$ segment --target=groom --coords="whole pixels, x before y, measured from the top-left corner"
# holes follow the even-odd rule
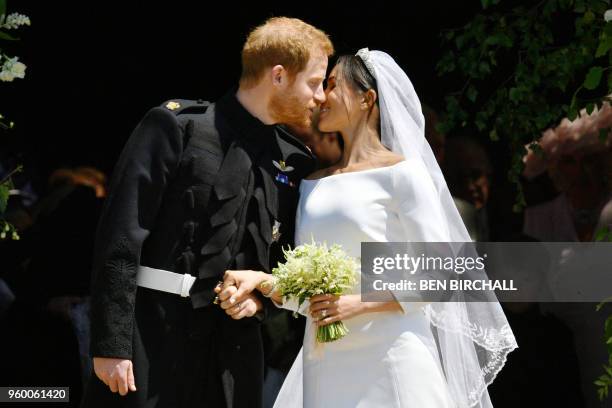
[[[263,362],[260,322],[265,312],[263,301],[254,295],[227,312],[214,304],[214,288],[226,269],[270,270],[270,266],[282,259],[282,247],[292,243],[298,182],[315,168],[313,156],[304,145],[276,124],[282,123],[300,127],[309,126],[313,110],[325,100],[322,84],[333,47],[325,33],[297,19],[274,17],[252,31],[243,46],[241,84],[214,104],[201,101],[172,100],[148,112],[130,137],[119,160],[97,232],[93,277],[91,352],[96,376],[91,379],[84,400],[84,407],[259,407],[261,403]]]

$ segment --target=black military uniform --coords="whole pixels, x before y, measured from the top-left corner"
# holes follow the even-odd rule
[[[234,320],[214,303],[214,287],[226,269],[268,270],[282,258],[281,246],[292,245],[299,181],[314,169],[314,157],[304,145],[280,127],[265,125],[246,111],[236,98],[234,89],[215,104],[199,101],[172,101],[148,112],[129,140],[119,160],[98,229],[92,286],[92,356],[133,359],[137,391],[123,397],[113,393],[94,375],[83,402],[85,407],[260,407],[264,365],[259,317]],[[197,277],[188,298],[136,286],[136,272],[139,265],[181,273],[189,273]]]

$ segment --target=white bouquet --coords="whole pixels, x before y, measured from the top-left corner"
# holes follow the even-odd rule
[[[329,249],[326,244],[318,245],[314,243],[300,245],[292,250],[283,250],[286,262],[271,270],[276,279],[275,289],[284,297],[293,296],[297,298],[300,306],[307,299],[315,295],[324,294],[341,295],[353,288],[357,280],[358,264],[356,260],[345,253],[339,245],[332,245]],[[337,340],[347,334],[348,330],[341,320],[318,328],[317,337],[318,342],[329,342]]]

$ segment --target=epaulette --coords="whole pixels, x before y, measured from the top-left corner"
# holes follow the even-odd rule
[[[210,105],[210,102],[201,99],[195,100],[177,99],[173,99],[163,103],[161,106],[166,109],[172,112],[176,115],[189,113],[190,114],[205,113],[207,109]]]

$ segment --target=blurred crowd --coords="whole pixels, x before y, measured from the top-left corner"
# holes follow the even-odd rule
[[[21,239],[0,241],[0,362],[0,385],[71,386],[71,406],[77,406],[84,385],[90,377],[88,304],[91,262],[96,225],[106,193],[107,176],[93,167],[56,168],[43,188],[34,188],[28,177],[16,177],[5,217],[19,229]],[[519,214],[512,210],[517,188],[507,181],[507,167],[503,163],[508,154],[476,134],[443,135],[435,129],[440,118],[432,108],[424,107],[427,139],[444,173],[458,209],[474,241],[590,242],[602,237],[601,231],[612,227],[612,137],[599,131],[612,127],[612,107],[605,105],[591,114],[584,112],[573,121],[565,120],[545,132],[526,148],[522,181],[527,207]],[[610,401],[599,402],[593,382],[600,374],[607,358],[603,335],[603,323],[610,310],[595,311],[595,303],[552,303],[503,303],[519,346],[510,356],[505,368],[489,389],[495,407],[610,407]],[[301,344],[304,322],[280,310],[262,328],[268,350],[275,350],[276,358],[267,358],[265,393],[266,404],[270,406]],[[291,132],[303,140],[318,158],[320,167],[327,167],[339,160],[343,146],[341,137],[311,129],[290,128]],[[13,163],[2,154],[0,165],[0,179],[11,170]],[[271,333],[283,330],[287,333],[282,344],[270,344],[280,340]]]

